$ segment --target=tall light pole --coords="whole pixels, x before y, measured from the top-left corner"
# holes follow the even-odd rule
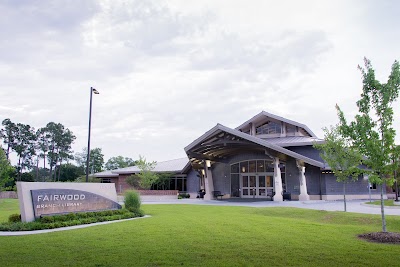
[[[87,153],[86,170],[86,182],[88,182],[89,169],[90,155],[90,147],[91,129],[91,122],[92,104],[92,99],[93,93],[95,94],[99,94],[99,93],[95,88],[91,87],[90,90],[90,104],[89,115],[88,140]]]

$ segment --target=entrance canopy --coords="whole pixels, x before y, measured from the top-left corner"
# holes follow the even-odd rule
[[[246,152],[257,151],[261,151],[272,158],[278,157],[282,160],[286,160],[289,156],[297,160],[317,167],[324,168],[324,163],[299,154],[267,141],[231,128],[218,124],[190,144],[184,149],[194,169],[200,169],[204,167],[204,161],[209,160],[215,162],[227,162],[229,157]]]

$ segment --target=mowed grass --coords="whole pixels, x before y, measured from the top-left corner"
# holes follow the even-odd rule
[[[388,200],[384,200],[384,206],[398,206],[400,209],[400,206],[395,204],[394,205],[394,200],[392,199]],[[379,200],[375,200],[377,201],[367,202],[366,203],[366,204],[375,205],[379,205],[379,206],[381,205],[381,201]]]
[[[20,214],[19,208],[19,204],[17,199],[0,199],[0,222],[4,222],[8,221],[8,219],[9,215],[14,214]]]
[[[399,266],[400,246],[383,244],[369,243],[357,238],[358,234],[381,230],[379,215],[370,215],[287,208],[258,208],[191,205],[142,205],[145,212],[153,217],[142,219],[97,226],[81,229],[35,235],[7,237],[0,236],[0,252],[1,266]],[[18,212],[16,200],[13,205],[1,199],[0,206],[0,218],[6,218],[9,214]],[[400,218],[395,216],[387,216],[388,231],[400,232]]]

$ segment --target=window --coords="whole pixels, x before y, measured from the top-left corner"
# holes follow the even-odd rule
[[[236,163],[235,163],[230,166],[231,174],[235,173],[257,173],[274,172],[274,163],[270,160],[247,160],[249,161],[244,161]],[[280,166],[281,172],[285,172],[285,165],[284,163],[280,163],[279,168]]]
[[[151,188],[151,190],[170,190],[187,191],[187,178],[185,177],[175,177],[175,176],[161,183],[160,182],[152,185]]]
[[[296,132],[296,127],[292,125],[286,125],[286,135],[289,136],[294,136]]]
[[[111,178],[101,178],[101,183],[111,183]]]
[[[255,173],[256,171],[256,162],[255,160],[253,161],[249,161],[249,172],[251,173]]]
[[[244,161],[246,162],[241,162],[240,165],[240,169],[241,173],[247,173],[248,171],[248,161]]]
[[[239,163],[238,163],[231,165],[231,173],[240,173],[239,168]]]
[[[374,189],[373,190],[377,189],[377,184],[375,183],[370,183],[370,189]]]
[[[264,134],[280,134],[281,132],[281,124],[282,123],[278,122],[269,121],[264,124],[256,128],[256,133],[257,135]]]

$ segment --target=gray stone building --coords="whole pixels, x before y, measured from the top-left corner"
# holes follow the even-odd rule
[[[184,148],[187,158],[161,162],[157,163],[156,172],[167,172],[171,174],[171,179],[167,189],[188,192],[193,197],[197,196],[200,189],[205,191],[204,199],[212,199],[219,195],[223,198],[263,198],[281,202],[285,198],[295,200],[333,200],[342,199],[342,183],[338,183],[330,168],[321,158],[318,150],[313,148],[313,144],[323,142],[306,125],[263,111],[234,129],[218,124]],[[346,187],[348,199],[367,199],[371,193],[373,198],[378,198],[380,190],[379,186],[372,185],[361,175],[357,181],[349,183]],[[124,180],[129,175],[140,172],[135,166],[122,169],[95,174],[105,182],[115,182],[117,191],[122,192],[128,187]],[[153,189],[159,189],[156,185]]]

